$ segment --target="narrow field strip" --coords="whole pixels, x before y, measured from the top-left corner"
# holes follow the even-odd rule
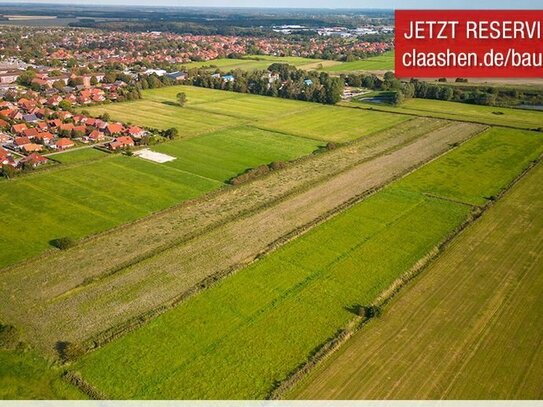
[[[491,129],[448,154],[379,192],[347,211],[320,225],[266,257],[125,336],[84,357],[76,366],[86,380],[113,398],[261,398],[266,396],[277,381],[284,379],[317,348],[354,317],[349,309],[355,304],[369,304],[391,283],[452,234],[470,215],[469,206],[426,197],[423,192],[441,191],[445,187],[451,196],[479,201],[489,192],[497,194],[526,167],[543,152],[543,135],[525,132],[502,133],[503,129]],[[461,185],[455,181],[456,174],[479,185],[479,200],[471,184]],[[511,140],[508,152],[503,152],[495,138]],[[157,278],[161,283],[172,275]],[[165,339],[158,344],[155,340],[157,336]],[[479,182],[490,173],[489,181]],[[511,165],[502,167],[503,160]]]
[[[540,163],[478,221],[457,238],[436,262],[392,301],[381,318],[371,322],[359,332],[338,352],[305,380],[289,397],[308,399],[421,399],[435,398],[456,399],[540,399],[543,395],[543,352],[540,345],[543,341],[542,327],[543,321],[541,291],[543,287],[543,219],[540,215],[543,208],[543,195],[540,185],[543,167]]]
[[[301,112],[297,114],[278,118],[260,120],[254,125],[260,128],[270,129],[282,131],[295,135],[336,142],[346,142],[398,124],[406,121],[411,118],[407,116],[384,114],[380,112],[373,112],[367,111],[362,114],[363,110],[361,109],[354,114],[352,110],[339,107],[335,107],[317,106],[316,108]]]
[[[543,112],[534,110],[520,109],[478,105],[455,102],[424,99],[411,99],[398,106],[354,101],[352,102],[341,102],[340,104],[344,106],[365,109],[369,109],[373,111],[387,112],[412,115],[426,117],[432,117],[467,122],[471,122],[524,129],[535,129],[542,128],[543,118]]]

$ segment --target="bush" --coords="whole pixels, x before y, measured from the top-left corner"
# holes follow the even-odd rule
[[[364,305],[359,305],[355,307],[355,311],[357,315],[365,318],[368,319],[374,318],[380,316],[381,312],[381,308],[375,305],[363,306]]]
[[[275,161],[269,164],[269,168],[272,170],[277,170],[285,168],[288,165],[283,161]]]
[[[19,341],[19,336],[16,328],[10,325],[6,325],[0,324],[0,349],[12,350],[18,347]]]
[[[59,356],[60,360],[64,363],[76,360],[80,357],[85,353],[82,347],[78,344],[64,341],[60,341],[56,343],[55,348]]]
[[[50,244],[55,247],[61,250],[66,250],[76,245],[76,241],[73,238],[69,237],[62,237],[60,238],[54,239],[50,241]]]
[[[335,150],[337,148],[337,144],[333,142],[328,142],[326,145],[326,150]]]

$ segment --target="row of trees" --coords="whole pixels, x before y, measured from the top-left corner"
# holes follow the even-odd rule
[[[228,72],[235,79],[227,80],[222,76],[202,69],[190,70],[188,74],[188,79],[183,83],[196,86],[245,93],[309,101],[327,104],[334,104],[340,101],[343,91],[343,82],[341,78],[333,77],[323,72],[307,72],[290,65],[274,63],[265,71],[260,70],[249,72],[238,70]]]
[[[466,82],[460,78],[456,81],[457,85],[446,84],[446,80],[441,79],[436,83],[431,83],[415,79],[405,82],[396,79],[392,72],[386,72],[382,80],[375,75],[353,74],[341,76],[349,86],[358,87],[363,87],[374,90],[385,91],[391,91],[391,102],[397,105],[410,98],[420,98],[468,103],[491,106],[497,105],[506,106],[515,106],[522,103],[538,105],[543,103],[543,91],[528,89],[522,91],[512,88],[504,88],[470,85],[461,85]]]

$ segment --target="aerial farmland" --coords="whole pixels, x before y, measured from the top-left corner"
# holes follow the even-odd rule
[[[47,32],[66,49],[65,37],[86,44],[74,56],[51,46],[48,58],[59,62],[41,73],[28,64],[14,88],[0,99],[2,233],[0,237],[0,399],[181,400],[539,399],[543,397],[542,216],[543,110],[502,103],[486,105],[448,97],[444,101],[412,95],[404,100],[379,99],[419,82],[402,82],[383,72],[393,68],[394,54],[385,22],[370,26],[372,41],[354,41],[356,30],[327,27],[307,45],[297,37],[289,41],[278,35],[182,34],[140,29],[135,21],[82,21],[86,31],[64,28]],[[509,103],[515,98],[539,101],[539,88],[494,90],[494,85],[477,89]],[[63,67],[90,57],[96,64],[123,56],[122,65],[75,68],[69,77]],[[438,83],[439,96],[463,85]],[[360,51],[332,57],[330,48]],[[306,28],[288,25],[271,31],[302,30]]]

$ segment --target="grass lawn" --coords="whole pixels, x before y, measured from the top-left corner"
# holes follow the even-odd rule
[[[169,162],[167,166],[196,174],[222,182],[258,164],[281,160],[286,161],[309,154],[317,149],[322,143],[313,140],[247,127],[239,127],[220,131],[187,140],[183,140],[166,143],[152,147],[152,150],[178,157],[177,160]]]
[[[394,51],[389,51],[381,55],[361,60],[350,62],[341,63],[336,65],[326,66],[321,70],[331,73],[342,73],[360,71],[385,70],[394,70]]]
[[[81,162],[93,160],[101,158],[105,158],[109,156],[108,154],[102,151],[92,148],[83,149],[71,151],[50,155],[48,157],[63,164],[68,164]]]
[[[303,399],[521,399],[540,400],[543,396],[543,312],[543,272],[543,253],[540,248],[543,237],[543,190],[541,186],[543,166],[539,164],[478,221],[456,239],[437,261],[430,266],[418,279],[404,289],[385,309],[384,315],[368,324],[328,360],[319,367],[288,396]]]
[[[85,395],[61,378],[61,373],[60,369],[49,366],[47,362],[39,356],[30,351],[26,352],[0,350],[0,400],[39,400],[62,399],[86,399]]]
[[[478,190],[480,201],[491,190],[499,190],[504,182],[514,177],[528,159],[518,153],[534,146],[533,156],[543,148],[543,135],[532,134],[535,141],[511,131],[505,136],[512,146],[504,151],[491,142],[495,134],[487,133],[464,144],[455,152],[458,165],[451,168],[450,161],[442,158],[423,168],[421,177],[417,172],[393,184],[359,204],[317,227],[258,262],[164,314],[141,328],[86,356],[74,366],[90,382],[114,398],[264,398],[276,380],[282,379],[307,358],[312,351],[345,325],[353,317],[348,308],[354,305],[371,303],[378,294],[453,231],[466,217],[471,208],[467,205],[432,197],[424,193],[440,193],[443,179],[435,174],[444,174],[453,179],[459,171],[465,172],[466,181],[482,187]],[[509,162],[510,166],[504,167],[502,162]],[[479,155],[469,154],[478,149]]]
[[[403,183],[403,187],[423,192],[430,192],[443,198],[461,201],[474,205],[484,204],[487,199],[496,196],[500,191],[502,187],[508,184],[533,160],[543,153],[543,133],[524,131],[502,128],[492,128],[462,148],[451,152],[437,162],[431,164],[419,170]],[[476,167],[476,171],[466,171],[466,166],[472,168]]]
[[[410,119],[408,116],[398,115],[392,115],[384,113],[367,111],[368,114],[360,114],[361,110],[359,111],[339,107],[319,106],[318,107],[296,114],[274,119],[263,120],[258,122],[257,126],[264,128],[276,130],[300,136],[313,138],[325,141],[342,142],[347,142],[396,125]]]
[[[98,116],[106,112],[110,114],[113,119],[121,122],[162,129],[174,127],[178,129],[180,137],[186,138],[192,137],[230,127],[236,126],[242,123],[241,121],[229,116],[219,115],[208,112],[185,108],[152,100],[139,100],[137,101],[89,107],[85,109],[93,116]],[[174,95],[172,100],[176,100]]]
[[[117,156],[112,158],[64,168],[60,167],[7,181],[0,181],[0,205],[9,213],[15,214],[4,219],[3,223],[9,233],[1,233],[0,238],[0,265],[6,265],[39,253],[48,248],[50,240],[64,236],[78,238],[114,227],[165,208],[187,199],[195,197],[220,186],[220,182],[178,170],[174,168],[145,161],[135,157]]]
[[[504,108],[461,103],[417,98],[408,100],[399,106],[394,106],[364,102],[348,102],[349,105],[368,107],[381,111],[412,114],[431,117],[456,120],[478,122],[493,125],[498,125],[515,127],[527,129],[543,128],[543,112],[531,110]]]

